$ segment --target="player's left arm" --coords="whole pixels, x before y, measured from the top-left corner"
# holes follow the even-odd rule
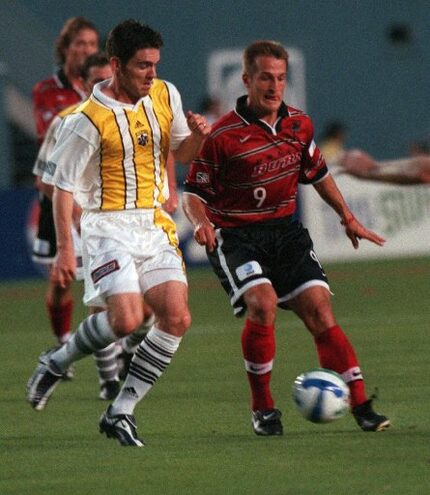
[[[198,154],[206,138],[211,133],[211,127],[207,122],[204,116],[188,111],[187,114],[187,123],[191,132],[181,143],[177,149],[173,151],[175,159],[184,164],[191,162]]]
[[[206,138],[211,133],[211,127],[203,115],[189,111],[185,115],[183,110],[181,98],[179,93],[175,86],[170,83],[166,82],[169,91],[170,103],[172,109],[173,117],[172,125],[170,131],[170,149],[173,153],[175,160],[187,166],[198,154]]]
[[[349,208],[344,199],[332,176],[328,173],[323,179],[313,184],[314,187],[322,199],[331,207],[336,211],[341,218],[341,223],[345,228],[345,232],[351,241],[356,250],[359,246],[359,242],[362,238],[380,246],[384,246],[385,240],[377,234],[365,228],[355,217]]]

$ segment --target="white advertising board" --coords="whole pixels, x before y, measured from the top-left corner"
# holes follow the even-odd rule
[[[339,217],[319,196],[312,186],[301,186],[300,190],[302,221],[309,230],[313,240],[316,253],[322,261],[352,260],[409,256],[430,254],[430,186],[399,186],[361,180],[344,175],[337,175],[335,179],[351,210],[364,226],[374,231],[387,240],[383,248],[366,241],[361,241],[359,249],[355,250],[339,222]]]

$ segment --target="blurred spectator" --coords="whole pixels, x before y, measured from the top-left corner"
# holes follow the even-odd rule
[[[390,183],[406,185],[421,184],[430,184],[430,155],[422,153],[417,155],[401,159],[377,161],[371,156],[363,151],[359,150],[351,150],[345,152],[339,164],[343,168],[342,172],[361,179]]]
[[[327,124],[321,136],[319,147],[328,165],[338,165],[345,151],[345,146],[347,135],[347,127],[340,121],[336,120]]]
[[[421,139],[423,140],[418,140],[414,141],[410,144],[409,151],[409,152],[411,156],[415,156],[430,155],[430,140],[428,139]]]
[[[209,124],[213,124],[222,114],[222,105],[221,100],[216,97],[211,96],[207,95],[202,100],[200,104],[200,113],[205,116],[206,119]]]
[[[53,119],[60,112],[71,106],[79,103],[87,97],[88,90],[82,77],[82,70],[88,56],[98,52],[99,34],[93,23],[83,17],[73,17],[66,21],[56,41],[55,46],[56,55],[59,66],[58,70],[48,78],[37,83],[33,89],[33,108],[39,140],[42,142]],[[40,214],[38,224],[38,231],[33,246],[33,260],[46,265],[51,270],[53,261],[56,255],[56,238],[53,218],[51,198],[47,196],[40,179],[43,174],[43,167],[39,163],[36,178],[36,187],[39,191]],[[70,288],[65,289],[54,283],[49,278],[45,302],[52,330],[59,344],[63,343],[68,340],[71,334],[71,328],[73,308],[73,295]]]

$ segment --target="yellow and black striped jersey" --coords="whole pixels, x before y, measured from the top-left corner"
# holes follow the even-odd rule
[[[102,92],[103,82],[96,85],[90,98],[75,109],[63,122],[57,136],[58,141],[49,159],[50,167],[55,168],[54,183],[59,187],[74,193],[76,200],[81,207],[88,210],[114,211],[141,208],[153,208],[161,206],[165,202],[166,164],[169,149],[175,150],[190,132],[184,115],[180,96],[176,88],[169,82],[156,79],[153,84],[148,96],[141,99],[134,105],[119,102],[107,96]]]

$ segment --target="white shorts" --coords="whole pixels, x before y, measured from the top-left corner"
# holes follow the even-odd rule
[[[152,287],[168,281],[179,281],[187,284],[182,254],[179,250],[175,224],[169,215],[161,209],[139,209],[117,212],[85,212],[81,219],[82,254],[83,260],[85,287],[84,304],[91,306],[104,306],[107,296],[130,292],[143,294]]]

